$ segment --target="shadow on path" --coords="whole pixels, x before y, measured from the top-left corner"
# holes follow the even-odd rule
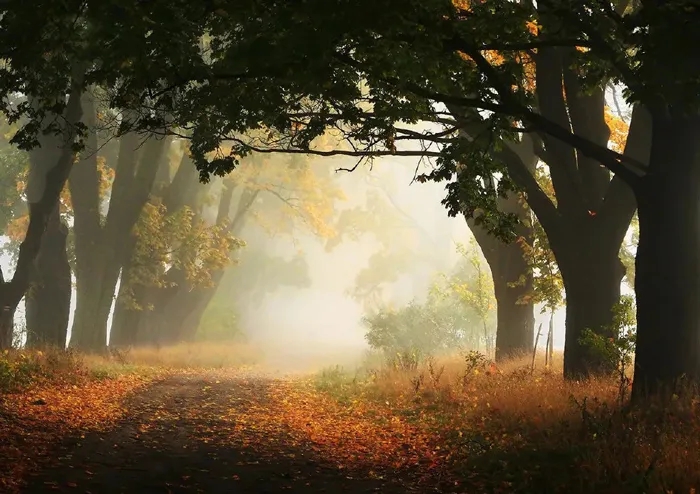
[[[331,493],[405,493],[414,491],[410,485],[397,479],[372,479],[367,475],[347,474],[283,437],[268,437],[264,431],[242,428],[232,438],[231,417],[248,407],[265,406],[267,391],[275,382],[262,378],[220,379],[206,375],[173,377],[155,384],[131,400],[128,417],[110,432],[90,434],[67,442],[56,453],[52,462],[30,480],[23,493],[63,492],[100,494],[123,493],[257,493],[261,494],[286,492]]]

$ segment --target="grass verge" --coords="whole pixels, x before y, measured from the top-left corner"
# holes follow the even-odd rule
[[[693,493],[700,488],[700,424],[697,402],[677,400],[640,410],[631,410],[619,396],[619,384],[613,379],[598,379],[581,382],[567,382],[561,376],[560,360],[553,368],[530,372],[528,360],[513,361],[497,367],[472,355],[428,360],[411,370],[386,365],[367,367],[350,373],[338,367],[326,369],[315,380],[316,389],[332,397],[343,406],[362,411],[362,415],[383,423],[405,422],[421,432],[413,437],[430,437],[430,464],[445,492],[468,492],[665,493]],[[405,437],[406,449],[414,448],[412,437]]]

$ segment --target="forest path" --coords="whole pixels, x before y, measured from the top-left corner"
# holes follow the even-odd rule
[[[28,493],[59,492],[80,492],[97,494],[124,493],[256,493],[301,492],[305,493],[430,492],[425,485],[420,487],[414,482],[410,467],[385,470],[373,467],[371,461],[358,462],[365,467],[356,468],[341,459],[349,453],[338,448],[339,458],[331,450],[317,447],[296,429],[315,425],[302,423],[298,427],[281,419],[280,406],[292,411],[297,404],[286,402],[292,391],[293,382],[251,374],[230,375],[215,372],[179,373],[153,384],[129,400],[127,417],[109,432],[93,433],[66,442],[54,456],[54,461],[31,479],[23,491]],[[303,394],[297,405],[304,406]]]

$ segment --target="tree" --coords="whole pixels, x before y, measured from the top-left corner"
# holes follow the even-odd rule
[[[392,363],[404,366],[417,364],[422,357],[443,353],[452,353],[456,350],[486,348],[488,353],[489,342],[493,342],[494,317],[495,313],[492,285],[475,245],[469,250],[458,244],[457,249],[461,256],[460,262],[448,273],[439,274],[432,283],[425,301],[412,300],[405,306],[396,308],[387,304],[381,304],[371,309],[362,321],[367,328],[366,339],[372,347],[381,350]]]
[[[319,236],[333,235],[327,223],[333,214],[332,203],[339,197],[339,191],[328,182],[327,177],[319,176],[308,161],[296,158],[287,164],[260,159],[250,160],[223,181],[217,183],[219,191],[214,190],[218,205],[213,221],[207,221],[207,195],[202,193],[208,189],[199,187],[201,193],[192,193],[197,184],[196,171],[186,151],[173,179],[163,194],[162,208],[146,210],[135,231],[135,254],[127,274],[122,273],[122,283],[113,326],[113,343],[117,345],[140,344],[162,344],[194,339],[201,320],[218,290],[233,254],[246,244],[241,241],[246,223],[252,221],[271,232],[292,234],[302,226]],[[179,177],[190,176],[187,186]]]
[[[85,124],[90,130],[87,145],[69,179],[69,186],[75,214],[76,284],[77,301],[71,340],[71,347],[93,350],[103,348],[107,343],[107,322],[121,268],[131,255],[131,232],[150,196],[157,172],[171,138],[147,137],[142,144],[136,132],[125,133],[119,140],[119,152],[114,171],[114,180],[110,191],[108,209],[103,219],[101,209],[97,130],[98,132],[97,109],[92,96],[87,94],[82,100],[85,111]]]
[[[514,2],[499,0],[455,6],[447,2],[379,2],[289,5],[269,10],[267,21],[236,25],[238,44],[219,44],[209,80],[219,81],[238,73],[229,61],[252,61],[246,74],[255,80],[256,90],[273,85],[286,118],[255,121],[286,134],[285,150],[306,152],[319,130],[338,125],[370,155],[396,155],[399,140],[416,139],[416,130],[398,123],[424,121],[443,123],[443,130],[421,134],[420,139],[445,145],[435,152],[445,165],[435,178],[453,176],[453,162],[467,162],[472,172],[472,207],[494,211],[492,190],[480,179],[487,171],[504,173],[498,189],[502,192],[519,184],[546,231],[561,268],[567,293],[567,330],[571,337],[581,327],[602,327],[617,299],[622,272],[617,252],[637,202],[639,208],[640,234],[636,279],[638,326],[635,397],[648,395],[684,376],[696,377],[700,371],[697,339],[699,315],[695,297],[700,287],[698,235],[692,234],[698,226],[694,175],[700,168],[693,158],[700,116],[696,112],[698,67],[685,34],[700,14],[690,2]],[[183,96],[184,106],[212,109],[199,114],[209,126],[192,135],[197,165],[206,172],[233,166],[235,155],[206,161],[203,154],[219,144],[210,130],[231,128],[244,90],[228,97],[195,89]],[[538,138],[537,152],[545,152],[557,190],[574,189],[571,194],[558,193],[555,206],[520,167],[491,159],[494,144],[507,151],[500,138],[517,143],[523,130]],[[635,109],[624,154],[609,149],[600,88],[608,81],[624,86],[626,99]],[[584,373],[592,359],[568,337],[567,375]],[[535,54],[538,80],[534,88],[528,82],[526,61]],[[435,102],[463,109],[468,117],[445,113]],[[240,152],[266,148],[259,143],[242,142]],[[454,139],[455,131],[471,129],[472,140]],[[486,225],[499,226],[502,214],[482,219]],[[301,40],[299,29],[314,33],[313,43]],[[216,135],[242,141],[241,136],[223,131]],[[474,122],[493,139],[474,134]],[[267,71],[268,78],[256,78],[253,68]],[[430,152],[422,149],[403,153],[424,156]],[[562,100],[563,83],[571,92]],[[223,28],[212,32],[213,39],[223,34]],[[598,122],[592,126],[578,126],[583,121]],[[336,26],[351,26],[340,34]],[[192,123],[191,110],[184,117]]]
[[[466,281],[451,281],[450,286],[451,290],[459,297],[463,304],[467,306],[476,314],[483,333],[486,355],[491,356],[494,352],[494,342],[489,330],[490,320],[496,305],[493,279],[488,274],[484,268],[481,257],[479,256],[475,241],[473,241],[468,251],[464,245],[458,244],[457,249],[461,256],[468,261],[474,272],[473,278]]]
[[[535,318],[533,300],[526,296],[533,291],[533,274],[523,251],[522,242],[528,243],[533,237],[531,214],[521,195],[511,192],[507,197],[499,199],[498,206],[500,211],[517,215],[519,223],[515,228],[516,241],[506,242],[491,233],[485,228],[479,225],[470,217],[467,222],[491,270],[497,307],[497,323],[495,353],[495,361],[501,361],[531,351],[533,346]]]
[[[81,148],[85,127],[81,122],[81,99],[87,88],[102,86],[107,89],[107,107],[119,110],[142,110],[144,105],[156,112],[168,103],[153,97],[163,89],[161,74],[172,73],[174,62],[186,51],[197,53],[210,7],[193,9],[184,2],[171,2],[167,5],[139,2],[115,3],[69,1],[60,3],[41,1],[29,5],[15,0],[7,0],[1,6],[0,40],[3,47],[3,65],[0,74],[0,91],[3,103],[1,108],[11,124],[22,123],[10,142],[25,150],[37,147],[43,137],[54,135],[60,139],[60,151],[53,162],[32,161],[27,184],[29,217],[26,234],[20,245],[13,279],[0,276],[0,347],[8,347],[12,341],[13,312],[31,284],[36,260],[42,248],[42,239],[74,162],[74,155]],[[162,126],[154,123],[150,112],[143,112],[131,119],[115,118],[123,134],[131,127],[162,131]],[[77,341],[86,344],[88,331],[77,327]],[[165,31],[178,32],[177,42],[164,35]],[[17,101],[17,95],[27,95],[29,100]],[[79,321],[87,319],[83,309]],[[99,336],[88,342],[99,344]],[[152,18],[159,18],[162,23],[154,23]],[[135,39],[147,41],[134,43]]]
[[[49,221],[46,234],[36,261],[37,265],[31,274],[29,290],[25,298],[27,346],[50,345],[65,346],[70,306],[71,283],[66,246],[66,227],[63,219],[67,212],[66,204],[67,196],[64,192],[60,200],[60,211],[57,207]],[[17,249],[23,238],[29,221],[26,199],[26,188],[30,159],[35,161],[34,168],[42,165],[36,161],[56,162],[56,153],[60,153],[60,140],[53,135],[41,136],[43,148],[27,153],[10,144],[9,140],[18,130],[17,125],[9,125],[5,120],[1,130],[7,139],[0,147],[0,154],[2,162],[3,183],[2,227],[9,239],[3,249],[16,263],[17,259]]]
[[[400,277],[418,266],[435,264],[435,241],[413,217],[404,211],[387,190],[368,177],[364,177],[362,189],[356,191],[355,200],[364,191],[364,202],[341,211],[335,226],[339,234],[327,240],[325,248],[329,252],[345,241],[359,241],[364,238],[371,238],[379,244],[378,249],[369,256],[366,267],[357,273],[354,284],[347,293],[356,301],[361,303],[369,312],[386,304],[388,286],[398,281]]]

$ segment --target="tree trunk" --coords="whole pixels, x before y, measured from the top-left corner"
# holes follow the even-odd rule
[[[14,314],[24,292],[19,286],[10,282],[5,282],[0,272],[0,349],[4,350],[12,347],[14,338]]]
[[[116,282],[110,284],[112,295],[108,296],[109,291],[106,287],[101,273],[97,272],[92,275],[84,275],[77,287],[76,294],[76,304],[70,346],[83,350],[103,350],[107,343],[107,324],[112,303],[114,290]]]
[[[32,286],[25,297],[27,336],[27,347],[54,346],[64,348],[66,344],[67,330],[69,320],[72,284],[71,277],[71,271],[66,250],[67,227],[61,220],[58,206],[50,219],[43,237],[40,251],[36,261],[36,270],[31,282]]]
[[[473,233],[491,269],[497,305],[497,322],[495,360],[499,362],[524,354],[532,352],[535,329],[534,305],[527,297],[533,290],[533,274],[524,256],[524,251],[518,242],[505,243],[488,233],[472,221],[468,221],[468,225]],[[512,194],[507,198],[499,200],[499,206],[502,211],[516,214],[521,218],[521,224],[517,226],[516,234],[530,242],[533,235],[529,211],[517,194]]]
[[[533,275],[523,256],[523,251],[517,243],[507,245],[500,242],[495,254],[497,259],[491,262],[497,309],[496,351],[495,355],[496,361],[501,361],[531,352],[533,345],[535,322],[533,303],[526,298],[532,291]]]
[[[0,349],[9,348],[13,342],[13,322],[14,312],[30,285],[32,271],[41,248],[42,238],[50,218],[55,208],[74,162],[74,154],[70,144],[75,138],[75,124],[81,119],[82,109],[80,100],[81,90],[81,82],[77,78],[73,82],[64,115],[64,119],[67,124],[64,129],[60,146],[61,152],[56,154],[56,160],[52,162],[42,161],[41,167],[37,167],[38,163],[30,162],[30,172],[27,183],[27,200],[29,208],[29,223],[25,237],[20,246],[15,273],[10,281],[6,282],[0,270]]]
[[[637,400],[674,391],[681,379],[696,380],[700,377],[700,250],[700,142],[700,117],[674,118],[655,116],[649,172],[635,189],[639,206],[638,214],[640,234],[636,260],[637,332],[635,371],[632,396]]]
[[[588,345],[582,343],[581,339],[587,329],[606,337],[614,337],[613,318],[614,310],[620,299],[621,282],[624,275],[624,267],[618,256],[619,245],[604,246],[603,239],[611,237],[601,233],[600,237],[593,235],[566,235],[570,239],[564,250],[558,242],[552,243],[562,275],[566,296],[566,342],[564,354],[564,377],[571,379],[582,379],[594,374],[610,372],[612,363],[605,361],[604,357]],[[592,226],[595,220],[591,219],[587,224]],[[586,226],[581,226],[580,231],[584,230]]]
[[[128,286],[129,272],[128,262],[122,269],[121,280],[120,286],[115,305],[111,328],[110,339],[110,346],[119,346],[123,347],[135,345],[137,342],[137,333],[142,319],[147,308],[145,299],[146,289],[143,285],[137,284],[131,287]],[[134,306],[135,303],[142,307],[138,308]]]

